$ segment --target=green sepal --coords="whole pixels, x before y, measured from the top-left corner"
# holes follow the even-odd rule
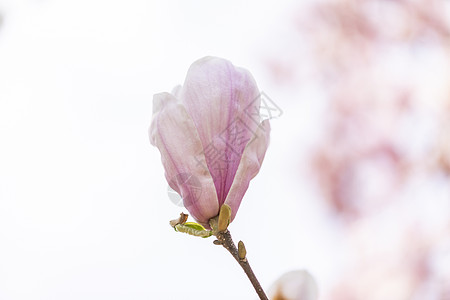
[[[176,231],[186,233],[190,235],[191,235],[204,238],[210,237],[212,235],[212,231],[207,230],[206,231],[204,227],[199,224],[192,222],[188,222],[184,224],[179,224],[174,227]]]
[[[184,224],[183,225],[188,227],[194,229],[202,231],[202,230],[206,230],[202,225],[194,222],[187,222]]]

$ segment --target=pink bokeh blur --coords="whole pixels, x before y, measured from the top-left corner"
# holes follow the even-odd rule
[[[443,1],[340,0],[315,2],[302,7],[291,16],[297,34],[281,45],[281,55],[268,56],[267,65],[276,83],[292,89],[318,81],[326,100],[322,126],[314,129],[320,138],[309,150],[308,167],[303,164],[299,166],[299,172],[313,175],[323,202],[327,204],[328,213],[342,224],[351,259],[331,288],[321,291],[322,299],[345,300],[359,299],[374,300],[433,299],[450,300],[450,211],[448,191],[450,184],[450,32],[449,2]]]

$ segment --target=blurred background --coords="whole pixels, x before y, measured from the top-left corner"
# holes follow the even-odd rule
[[[271,144],[259,175],[253,180],[230,229],[235,239],[245,241],[250,261],[263,286],[267,288],[283,273],[296,269],[307,269],[317,281],[320,300],[364,300],[450,299],[450,2],[443,0],[207,1],[0,0],[0,299],[257,299],[244,273],[225,250],[212,245],[212,239],[200,239],[174,232],[167,223],[184,209],[170,202],[158,150],[149,145],[147,133],[152,111],[152,95],[182,83],[190,63],[206,55],[220,56],[250,70],[264,93],[284,112],[272,122]]]

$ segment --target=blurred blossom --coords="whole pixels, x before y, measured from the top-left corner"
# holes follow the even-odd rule
[[[430,171],[439,171],[445,175],[450,178],[450,138],[448,133],[450,132],[450,90],[448,96],[448,102],[443,106],[442,115],[440,119],[439,127],[440,129],[437,137],[433,155],[431,157],[431,162],[433,167]]]
[[[335,279],[334,288],[323,291],[326,299],[388,299],[427,299],[450,300],[450,280],[448,264],[450,249],[443,246],[450,238],[450,1],[428,0],[331,0],[314,2],[294,15],[295,34],[280,46],[285,55],[276,55],[268,59],[268,67],[276,81],[292,89],[310,85],[317,86],[324,98],[325,109],[320,117],[322,126],[314,129],[317,139],[300,165],[302,173],[315,176],[319,198],[327,204],[329,215],[342,223],[341,241],[346,249],[352,249],[350,257]]]
[[[363,228],[368,225],[366,221],[363,226],[358,226],[357,230],[350,233],[352,246],[358,250],[353,261],[341,278],[338,285],[327,295],[326,299],[341,300],[361,299],[376,300],[394,299],[398,300],[421,299],[449,299],[439,297],[448,289],[449,285],[448,269],[450,261],[450,250],[448,240],[448,233],[425,233],[414,225],[403,229],[395,229],[390,233],[377,234],[376,224],[370,224],[368,228]],[[371,238],[367,238],[367,232],[372,232]]]
[[[388,47],[396,46],[418,47],[428,43],[448,47],[450,40],[449,18],[445,15],[446,7],[445,1],[435,0],[424,0],[416,1],[408,0],[400,1],[378,0],[340,0],[336,1],[326,1],[313,5],[310,11],[304,12],[298,18],[299,30],[311,40],[312,51],[320,68],[327,73],[331,71],[338,72],[333,75],[340,76],[346,72],[354,71],[355,66],[362,66],[369,65]]]
[[[292,57],[292,61],[314,75],[307,80],[318,80],[323,83],[322,90],[329,101],[324,118],[324,126],[316,132],[323,137],[311,152],[311,170],[315,174],[324,197],[333,210],[344,216],[353,218],[376,209],[380,209],[416,174],[436,170],[448,173],[449,155],[448,121],[450,117],[448,83],[450,79],[450,25],[445,13],[450,6],[441,1],[427,1],[344,0],[315,3],[298,15],[296,24],[300,33],[298,43],[310,47],[306,57]],[[283,72],[283,62],[279,62],[280,68],[275,68],[276,59],[272,59],[269,66],[276,76]],[[294,76],[291,69],[284,76]],[[435,74],[439,75],[437,80],[429,80]],[[295,55],[295,51],[290,51],[288,55]],[[289,41],[295,49],[295,42]]]
[[[338,212],[356,215],[388,200],[391,192],[401,188],[401,184],[407,182],[408,177],[426,169],[429,158],[434,152],[437,163],[445,173],[447,167],[448,121],[450,114],[444,105],[450,95],[447,89],[448,80],[441,80],[442,85],[433,85],[430,91],[429,74],[422,75],[425,66],[415,61],[423,59],[426,64],[436,48],[447,54],[449,27],[442,16],[445,7],[437,8],[443,2],[373,1],[337,1],[329,5],[321,4],[315,9],[328,17],[320,19],[319,23],[326,22],[319,29],[335,37],[326,41],[336,40],[332,47],[325,47],[335,60],[330,60],[329,56],[317,58],[319,63],[325,59],[324,75],[328,73],[328,68],[335,68],[333,74],[339,77],[332,79],[326,88],[330,101],[324,139],[315,153],[316,170],[326,197]],[[416,40],[426,36],[442,43],[422,42],[421,47],[429,48],[430,54],[423,57],[410,51],[417,47]],[[440,57],[438,68],[450,67],[450,59],[448,55]],[[393,68],[386,61],[395,65],[400,59],[411,60]],[[365,17],[371,14],[386,21],[378,22]],[[398,42],[405,46],[399,50],[391,50]],[[390,22],[397,17],[408,21]],[[404,33],[393,36],[387,34],[397,31]],[[401,57],[396,51],[404,52]],[[430,106],[429,102],[437,103]]]
[[[402,136],[416,120],[411,119],[411,97],[406,91],[398,90],[374,89],[370,86],[379,81],[376,77],[368,78],[362,77],[341,85],[334,92],[332,101],[329,105],[328,116],[324,138],[317,146],[317,150],[313,152],[311,161],[313,169],[317,174],[320,186],[333,209],[350,217],[358,216],[365,211],[376,208],[389,199],[389,194],[396,190],[405,180],[417,151],[423,151],[402,142]]]
[[[268,292],[268,297],[272,300],[314,300],[318,299],[318,290],[317,285],[313,277],[305,270],[298,270],[294,271],[291,271],[284,274],[278,279],[277,279]]]

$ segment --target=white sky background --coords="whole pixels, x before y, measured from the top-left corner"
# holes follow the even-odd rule
[[[290,26],[289,13],[294,1],[146,1],[142,0],[120,1],[2,0],[0,6],[5,18],[0,31],[0,300],[43,299],[256,299],[256,295],[241,269],[224,249],[212,245],[212,239],[199,239],[174,232],[168,225],[169,220],[177,217],[181,210],[168,200],[159,151],[149,145],[147,134],[151,116],[152,95],[182,83],[189,65],[198,58],[208,55],[224,57],[252,72],[259,85],[284,111],[284,116],[272,122],[272,142],[260,173],[252,182],[236,219],[230,228],[236,242],[241,238],[246,243],[249,259],[263,286],[267,288],[281,274],[295,268],[308,268],[323,287],[328,283],[340,249],[336,234],[325,230],[326,220],[316,202],[298,177],[299,144],[312,140],[311,128],[320,109],[316,101],[297,101],[302,93],[278,89],[268,75],[263,55]]]

